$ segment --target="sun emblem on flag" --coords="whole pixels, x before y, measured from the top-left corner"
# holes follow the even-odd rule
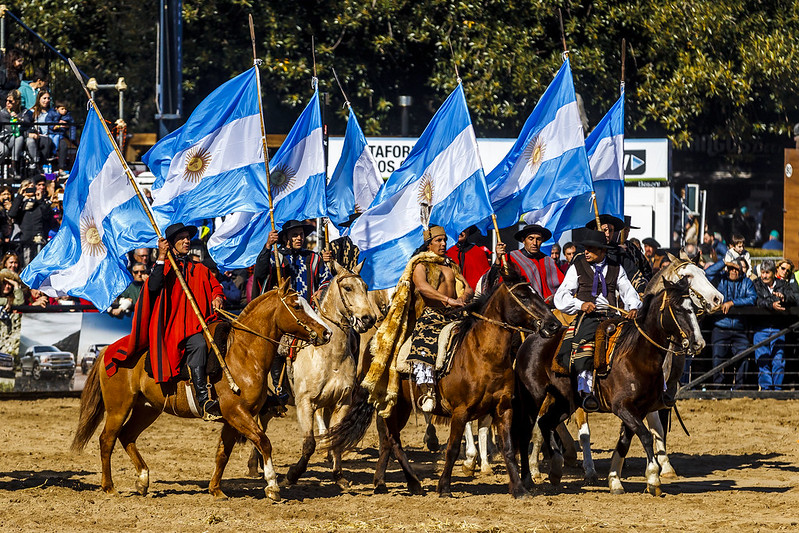
[[[187,152],[186,156],[186,166],[184,172],[184,178],[188,181],[198,183],[202,178],[209,165],[211,160],[211,156],[207,149],[200,147],[194,147]]]
[[[275,197],[291,187],[294,178],[296,174],[296,171],[286,164],[282,164],[270,171],[270,183],[272,194]]]
[[[102,242],[100,234],[92,217],[85,217],[80,219],[80,234],[82,249],[87,254],[96,256],[105,253],[105,247]]]
[[[434,186],[432,178],[429,174],[424,174],[419,183],[418,198],[420,205],[424,205],[431,206],[433,202],[434,190]]]
[[[537,172],[543,160],[546,150],[546,146],[540,138],[540,135],[536,135],[527,145],[523,153],[523,157],[533,174]]]

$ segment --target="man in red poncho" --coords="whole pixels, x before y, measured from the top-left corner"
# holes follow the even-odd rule
[[[446,255],[449,257],[459,266],[464,277],[472,289],[475,290],[480,279],[489,269],[490,265],[489,261],[491,252],[488,248],[471,243],[467,240],[470,236],[479,231],[475,226],[471,226],[459,234],[458,242],[446,251]],[[499,256],[505,253],[505,245],[502,243],[497,243],[497,254]]]
[[[149,349],[152,374],[157,383],[167,382],[179,374],[182,359],[185,354],[192,382],[196,390],[198,403],[203,409],[204,420],[215,420],[221,417],[218,401],[210,399],[206,368],[208,349],[199,320],[193,310],[170,264],[165,261],[170,247],[183,276],[205,320],[209,321],[222,306],[224,299],[223,288],[209,269],[200,263],[191,262],[186,256],[189,250],[191,240],[197,232],[197,228],[177,223],[168,227],[158,243],[158,258],[136,304],[131,334],[110,346],[105,360],[107,372],[111,375],[116,372],[116,363]]]
[[[543,254],[540,250],[541,245],[551,238],[552,234],[547,228],[537,224],[527,225],[515,234],[514,238],[524,245],[522,249],[512,251],[509,255],[509,260],[516,265],[533,288],[547,303],[551,304],[554,294],[564,279],[564,275],[555,262],[549,255]]]

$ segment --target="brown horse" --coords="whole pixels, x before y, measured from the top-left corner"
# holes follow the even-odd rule
[[[660,494],[660,469],[653,450],[653,437],[642,421],[648,414],[662,406],[664,387],[663,362],[669,342],[674,339],[685,350],[701,351],[704,343],[691,299],[689,279],[683,278],[677,284],[663,280],[665,290],[658,294],[645,296],[637,320],[621,320],[617,327],[623,328],[615,348],[611,368],[606,376],[597,376],[595,390],[603,412],[614,412],[622,421],[621,433],[613,455],[609,483],[613,494],[624,492],[619,478],[623,461],[628,451],[633,433],[639,437],[647,454],[646,478],[648,491],[655,496]],[[516,372],[521,385],[515,400],[514,440],[521,457],[523,478],[529,483],[529,463],[527,455],[533,423],[537,423],[541,430],[544,448],[551,455],[550,480],[555,486],[561,481],[563,460],[557,446],[553,446],[553,429],[575,411],[579,403],[573,378],[554,372],[552,365],[562,334],[546,340],[537,335],[528,337],[517,353]]]
[[[503,442],[502,451],[508,471],[510,493],[516,497],[529,495],[521,482],[510,438],[511,422],[511,400],[514,390],[514,379],[510,347],[513,334],[520,329],[528,332],[539,331],[545,338],[559,331],[560,324],[543,301],[518,274],[511,273],[490,293],[483,296],[468,308],[483,316],[470,315],[461,324],[450,372],[439,380],[436,386],[437,405],[433,414],[451,418],[450,430],[444,467],[437,488],[439,496],[451,496],[450,485],[451,473],[458,455],[465,425],[468,421],[492,414]],[[401,442],[400,433],[413,410],[413,398],[419,398],[419,389],[407,379],[402,379],[398,400],[391,413],[378,428],[381,435],[379,457],[374,479],[375,493],[386,493],[385,475],[390,453],[397,459],[403,470],[411,494],[424,494],[420,480],[409,463]],[[339,425],[330,429],[327,442],[333,447],[340,445],[352,446],[361,440],[370,420],[374,408],[366,402],[366,394],[360,394],[351,411]]]
[[[279,340],[284,333],[318,345],[328,342],[331,333],[304,299],[288,287],[288,279],[279,287],[253,300],[241,314],[228,335],[225,361],[241,391],[236,395],[224,380],[214,383],[223,417],[223,426],[216,456],[216,466],[208,489],[215,498],[225,499],[220,487],[221,477],[237,438],[241,435],[252,441],[266,460],[264,474],[267,483],[266,496],[273,500],[280,500],[280,494],[271,458],[272,446],[264,431],[258,425],[256,417],[267,396],[266,380]],[[106,414],[106,424],[100,436],[100,452],[102,463],[102,491],[115,493],[111,472],[111,454],[118,438],[131,459],[138,474],[136,489],[142,495],[146,495],[149,485],[149,471],[136,446],[137,437],[164,412],[185,418],[193,418],[184,388],[156,383],[145,371],[145,359],[144,355],[119,368],[116,374],[109,377],[101,364],[94,365],[82,393],[79,424],[72,445],[74,451],[82,450]]]

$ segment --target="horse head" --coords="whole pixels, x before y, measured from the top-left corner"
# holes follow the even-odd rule
[[[325,312],[327,312],[331,303],[337,316],[336,321],[342,320],[347,322],[359,333],[363,333],[371,328],[377,320],[373,307],[369,299],[367,285],[359,275],[363,263],[359,264],[354,271],[350,271],[335,261],[332,269],[336,273],[329,286],[328,292],[323,303]]]
[[[668,280],[673,284],[678,282],[682,279],[687,279],[689,283],[689,287],[690,297],[697,309],[701,309],[708,313],[714,313],[720,310],[723,300],[723,296],[710,282],[707,278],[703,269],[690,261],[679,259],[670,254],[668,254],[672,263],[660,272],[661,280]],[[658,291],[659,287],[654,287],[653,293]]]
[[[304,298],[290,287],[288,278],[286,278],[276,292],[281,304],[276,307],[275,316],[275,325],[282,332],[313,343],[315,345],[324,345],[330,340],[332,333]]]
[[[549,307],[543,299],[518,272],[513,269],[508,269],[503,275],[503,285],[510,297],[505,311],[507,320],[512,324],[523,324],[531,326],[546,338],[554,336],[561,329],[561,323],[551,311]]]
[[[692,300],[691,280],[686,277],[679,279],[676,283],[664,278],[663,304],[661,308],[661,323],[663,327],[670,335],[679,339],[679,343],[683,349],[697,354],[704,348],[705,344],[694,309],[694,304]]]

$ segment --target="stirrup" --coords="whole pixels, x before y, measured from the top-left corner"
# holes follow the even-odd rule
[[[595,395],[591,393],[581,393],[582,399],[582,407],[584,411],[589,412],[595,412],[599,410],[599,404],[597,399]]]
[[[435,408],[436,403],[435,390],[433,386],[429,386],[430,388],[422,394],[419,397],[417,401],[418,407],[425,413],[432,413]]]

